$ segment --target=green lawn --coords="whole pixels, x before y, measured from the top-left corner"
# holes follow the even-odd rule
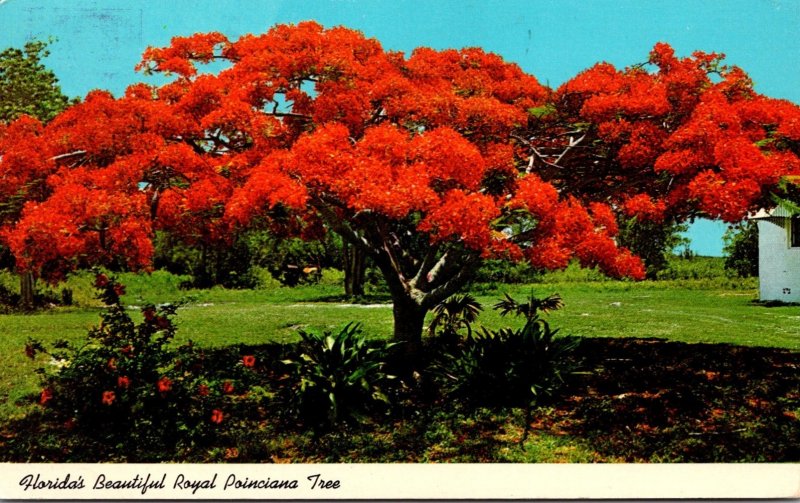
[[[564,399],[555,406],[538,410],[529,439],[518,444],[524,422],[521,409],[464,411],[431,409],[429,413],[354,430],[341,437],[333,433],[322,437],[320,446],[312,435],[278,431],[259,422],[259,441],[236,441],[254,451],[242,456],[261,463],[264,448],[298,460],[457,461],[568,462],[660,460],[794,460],[798,454],[792,448],[798,435],[797,383],[794,377],[800,343],[800,306],[766,307],[755,303],[757,282],[717,276],[635,283],[603,280],[591,274],[569,271],[546,275],[545,281],[531,285],[476,286],[469,289],[485,307],[478,324],[494,328],[522,323],[521,319],[501,318],[491,307],[506,291],[520,301],[532,293],[539,297],[559,292],[566,307],[547,315],[551,325],[568,334],[586,337],[582,354],[592,372],[568,389]],[[358,303],[342,302],[338,278],[328,278],[318,285],[288,288],[269,283],[256,290],[182,290],[180,277],[159,272],[149,276],[121,275],[128,292],[122,300],[138,320],[138,308],[148,303],[183,302],[178,311],[176,344],[191,340],[208,349],[298,340],[297,330],[318,331],[338,328],[352,321],[361,322],[368,337],[388,338],[392,329],[392,311],[386,295],[375,295]],[[51,343],[57,339],[82,340],[90,327],[98,322],[101,306],[92,297],[91,276],[86,272],[53,289],[71,288],[76,305],[52,308],[31,314],[0,314],[0,424],[26,424],[25,414],[40,410],[28,399],[39,391],[36,368],[48,362],[43,354],[30,362],[23,350],[28,337]],[[726,450],[707,456],[715,437],[724,431]],[[202,454],[202,460],[215,459],[223,450]],[[0,282],[9,285],[15,278],[0,275]],[[11,430],[5,430],[6,441],[15,437]],[[759,432],[751,438],[744,433],[751,430]],[[673,342],[652,342],[654,337]]]
[[[521,323],[513,319],[501,319],[491,307],[505,291],[520,299],[533,291],[538,297],[556,292],[563,297],[566,307],[549,315],[550,323],[566,334],[591,337],[616,337],[659,338],[692,343],[727,343],[746,346],[764,346],[800,350],[800,309],[796,306],[766,307],[755,304],[756,290],[699,280],[695,281],[665,281],[637,283],[604,281],[586,282],[569,281],[544,283],[527,286],[511,285],[475,294],[485,307],[479,323],[492,327]],[[183,300],[187,303],[179,309],[177,343],[192,340],[203,346],[216,347],[238,344],[255,345],[270,341],[285,342],[296,340],[298,328],[313,331],[333,329],[352,321],[362,322],[366,334],[372,337],[389,337],[392,329],[391,305],[378,296],[372,303],[352,304],[335,301],[342,291],[333,283],[293,288],[272,287],[256,290],[180,290],[178,278],[161,273],[149,277],[123,275],[128,290],[124,300],[134,310],[142,304]],[[98,319],[100,307],[93,307],[86,293],[81,293],[83,307],[57,308],[32,314],[0,314],[0,353],[4,361],[0,371],[0,417],[9,417],[22,412],[14,403],[36,389],[35,363],[28,360],[22,351],[29,336],[46,342],[58,339],[80,340]],[[73,280],[80,290],[89,281],[83,277]]]

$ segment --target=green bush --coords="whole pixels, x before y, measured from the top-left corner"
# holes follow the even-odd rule
[[[724,248],[725,260],[724,266],[726,270],[733,271],[741,277],[752,277],[758,275],[759,250],[758,249],[758,228],[755,221],[751,220],[735,226],[730,227],[723,237],[725,244]]]
[[[719,257],[689,256],[689,258],[671,256],[667,268],[661,271],[657,275],[657,279],[662,280],[717,280],[731,277],[731,274],[726,271],[724,265],[724,260]]]
[[[325,331],[322,335],[298,331],[302,339],[299,354],[295,357],[283,361],[290,368],[292,379],[288,400],[291,410],[304,424],[317,428],[326,428],[338,423],[362,419],[364,414],[380,404],[388,405],[388,399],[382,388],[391,377],[384,372],[386,350],[391,346],[384,343],[378,346],[369,343],[361,332],[359,325],[350,323],[335,335]]]
[[[536,269],[527,261],[516,262],[511,262],[504,260],[486,260],[481,265],[477,272],[473,282],[478,283],[497,283],[516,284],[533,282],[540,278],[542,273]]]
[[[225,430],[232,418],[249,406],[245,394],[254,378],[255,357],[246,356],[226,370],[212,374],[206,371],[205,355],[190,343],[175,349],[169,348],[176,330],[172,320],[177,307],[172,305],[142,307],[143,322],[135,324],[119,300],[126,290],[120,283],[104,274],[98,274],[94,285],[100,290],[99,297],[107,307],[101,316],[101,323],[90,330],[87,342],[75,347],[65,342],[56,343],[51,351],[32,339],[26,346],[27,355],[34,359],[38,351],[51,356],[50,364],[41,370],[43,387],[39,400],[51,420],[92,441],[106,450],[104,455],[112,458],[118,456],[130,461],[155,461],[175,458],[175,451],[185,451],[206,443]]]
[[[466,338],[462,344],[453,350],[445,351],[434,365],[434,373],[447,395],[468,402],[490,405],[538,405],[554,397],[562,386],[566,377],[579,367],[573,353],[578,344],[578,338],[557,336],[558,330],[551,329],[548,323],[537,316],[531,316],[522,328],[514,330],[505,328],[496,331],[484,328]]]
[[[689,240],[680,234],[688,230],[688,225],[671,222],[657,222],[639,219],[635,217],[620,217],[619,226],[619,232],[617,239],[619,245],[628,248],[636,255],[642,259],[646,268],[647,279],[655,279],[661,271],[667,269],[670,258],[674,250],[680,246],[688,246]]]
[[[250,244],[248,235],[236,235],[229,246],[208,244],[202,238],[198,244],[190,245],[183,242],[166,232],[160,232],[156,234],[154,264],[157,269],[164,269],[175,275],[190,275],[192,279],[186,282],[185,287],[204,288],[220,285],[228,288],[243,289],[255,287],[258,281],[253,275],[251,269],[254,258],[254,251]]]
[[[538,282],[541,283],[573,283],[596,282],[603,282],[614,281],[600,271],[597,267],[591,268],[582,267],[575,259],[564,270],[555,270],[544,273]]]
[[[290,238],[278,236],[266,231],[251,231],[246,237],[248,246],[251,251],[251,263],[256,266],[268,271],[272,277],[283,285],[292,287],[302,284],[316,284],[322,279],[322,268],[341,267],[341,245],[336,237],[330,233],[320,240],[306,240],[299,238]]]

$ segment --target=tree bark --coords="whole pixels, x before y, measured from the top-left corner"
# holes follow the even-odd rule
[[[408,297],[399,298],[393,295],[393,311],[394,325],[393,342],[400,343],[397,349],[400,354],[404,355],[404,359],[408,364],[412,365],[417,361],[421,351],[423,326],[428,309],[418,304],[415,300]]]
[[[345,293],[347,297],[361,296],[365,294],[364,286],[366,263],[366,255],[363,249],[359,247],[351,245],[345,241],[343,244],[343,266],[345,277],[344,279]]]
[[[19,305],[22,310],[29,311],[33,309],[34,305],[34,278],[32,272],[24,272],[20,274],[20,300]]]

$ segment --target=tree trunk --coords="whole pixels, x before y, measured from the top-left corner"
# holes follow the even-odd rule
[[[397,347],[398,353],[403,354],[406,362],[412,365],[418,361],[418,357],[421,352],[423,327],[427,310],[410,298],[398,298],[393,295],[393,308],[394,326],[393,341],[401,344]]]
[[[33,309],[34,305],[34,278],[32,272],[20,273],[20,300],[19,305],[22,310],[29,311]]]
[[[343,267],[345,276],[344,280],[345,292],[346,296],[351,297],[364,295],[364,284],[366,264],[366,256],[365,251],[344,241],[343,246]]]

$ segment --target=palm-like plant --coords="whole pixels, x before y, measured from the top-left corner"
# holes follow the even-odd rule
[[[528,320],[532,320],[537,317],[539,312],[545,313],[562,308],[564,304],[560,295],[555,293],[543,298],[538,298],[531,293],[527,302],[518,302],[506,293],[505,298],[501,300],[493,306],[493,309],[499,310],[502,317],[511,314],[518,316],[522,315]]]
[[[454,295],[439,304],[432,309],[433,317],[429,327],[429,333],[432,335],[438,335],[446,339],[453,339],[457,338],[459,330],[463,328],[467,330],[467,335],[471,337],[472,331],[471,326],[477,319],[480,313],[483,309],[482,305],[470,294]]]
[[[389,403],[381,388],[391,377],[382,370],[385,365],[385,351],[394,344],[370,345],[361,332],[360,325],[350,323],[335,335],[329,332],[318,334],[298,331],[303,341],[301,354],[297,358],[282,360],[292,371],[295,381],[291,401],[296,411],[304,421],[315,427],[327,427],[342,421],[357,420],[376,402]]]

